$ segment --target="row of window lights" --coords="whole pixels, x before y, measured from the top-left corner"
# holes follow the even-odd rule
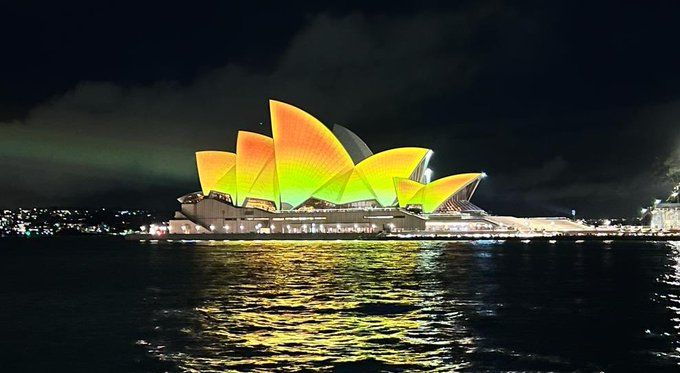
[[[492,229],[494,225],[485,224],[481,223],[477,224],[454,224],[432,223],[426,223],[426,230],[436,231],[440,230],[461,231],[472,229],[480,230],[481,229]]]
[[[360,225],[355,223],[352,227],[354,231],[359,231],[368,230],[367,226],[365,230]],[[286,225],[286,229],[288,233],[299,232],[297,228],[292,228],[291,225]],[[324,224],[318,225],[318,231],[323,233],[326,232],[326,228]],[[349,231],[346,227],[343,231],[342,224],[337,224],[336,227],[337,232],[344,231]],[[311,233],[317,233],[317,227],[315,223],[311,223]],[[257,232],[261,232],[263,225],[259,223],[255,226]],[[307,234],[308,226],[309,225],[305,224],[301,226],[303,232]],[[224,225],[223,228],[226,233],[230,231],[230,225]],[[181,229],[185,232],[189,230],[189,225],[183,225]],[[217,228],[214,224],[209,226],[210,231],[214,232]],[[371,224],[370,230],[378,229],[376,224]],[[275,232],[276,226],[272,224],[270,227],[271,232]],[[202,228],[201,226],[195,225],[197,232],[200,232]],[[240,225],[238,230],[242,231],[246,228],[242,225]],[[389,226],[392,229],[396,228],[394,224],[390,223]],[[332,228],[328,230],[332,233]]]

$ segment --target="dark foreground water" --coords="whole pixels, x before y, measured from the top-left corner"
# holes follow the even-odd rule
[[[0,240],[0,372],[15,371],[144,371],[307,370],[365,371],[468,370],[594,371],[598,370],[677,371],[680,361],[680,247],[665,243],[557,244],[422,242],[379,242],[237,243],[211,246],[153,245],[109,239],[78,238],[46,240]]]

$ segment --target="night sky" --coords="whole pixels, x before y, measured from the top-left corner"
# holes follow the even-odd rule
[[[252,1],[239,5],[227,1],[137,2],[112,1],[36,2],[4,1],[0,7],[0,207],[65,206],[142,207],[169,210],[178,207],[176,197],[199,189],[193,154],[196,150],[234,150],[238,129],[269,133],[268,98],[278,99],[299,106],[330,126],[337,122],[355,131],[375,152],[401,146],[422,146],[435,150],[431,165],[436,179],[453,173],[486,171],[489,176],[481,184],[472,202],[493,213],[527,216],[566,215],[574,208],[579,216],[635,216],[643,205],[668,193],[671,184],[668,173],[678,169],[680,138],[680,2],[568,1],[379,2],[329,5],[319,1],[257,5]]]

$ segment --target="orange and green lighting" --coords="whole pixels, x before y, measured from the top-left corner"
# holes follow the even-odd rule
[[[410,180],[401,178],[395,178],[394,184],[398,198],[399,207],[406,207],[410,205],[421,205],[424,213],[432,213],[445,202],[469,185],[479,180],[483,177],[483,173],[467,173],[449,176],[434,181],[428,184],[423,184]]]
[[[482,174],[463,174],[446,177],[427,184],[419,183],[432,153],[430,149],[415,147],[394,148],[372,155],[355,164],[339,139],[319,120],[297,107],[278,101],[270,100],[272,137],[250,132],[239,131],[235,153],[220,151],[204,151],[195,153],[202,191],[205,196],[214,191],[230,195],[237,206],[244,206],[248,199],[266,200],[274,203],[277,208],[296,208],[311,198],[322,200],[337,205],[366,201],[375,201],[383,207],[393,206],[422,205],[424,212],[432,212],[450,197],[479,178]]]
[[[276,163],[281,197],[281,201],[295,207],[306,201],[316,191],[330,180],[338,175],[352,170],[354,166],[352,159],[339,141],[326,126],[309,114],[291,105],[271,100],[270,106],[272,130],[276,155]]]
[[[278,183],[276,175],[276,170],[273,139],[263,135],[255,133],[243,131],[239,131],[237,141],[236,166],[236,195],[237,205],[241,206],[245,203],[247,198],[254,198],[268,200],[274,202],[278,206],[279,197],[278,192]]]
[[[228,152],[218,151],[201,151],[196,153],[196,159],[198,172],[203,194],[208,195],[210,191],[217,191],[228,194],[235,194],[235,186],[231,177],[232,171],[235,171],[236,158],[236,154]]]

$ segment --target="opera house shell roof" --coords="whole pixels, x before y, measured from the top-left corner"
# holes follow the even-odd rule
[[[235,153],[220,151],[201,151],[196,153],[197,168],[203,195],[208,196],[212,191],[227,195],[235,206],[246,206],[249,200],[269,201],[278,209],[294,209],[304,206],[308,201],[319,200],[331,206],[341,207],[364,201],[370,201],[382,207],[398,206],[403,207],[416,206],[426,213],[437,212],[451,200],[469,200],[483,174],[479,173],[467,173],[450,176],[429,182],[427,166],[432,153],[430,149],[415,147],[396,148],[373,154],[367,145],[356,135],[345,127],[336,125],[332,131],[312,115],[294,106],[278,101],[270,100],[272,137],[239,130]]]

